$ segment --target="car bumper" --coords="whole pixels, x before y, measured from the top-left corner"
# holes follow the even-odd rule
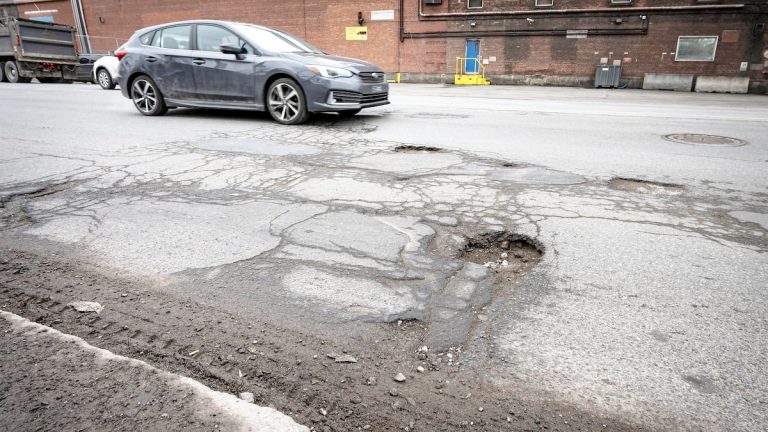
[[[361,82],[359,77],[355,76],[350,78],[337,78],[333,79],[314,77],[309,85],[305,85],[307,100],[307,107],[310,112],[335,112],[356,110],[389,104],[388,95],[389,86],[385,81],[372,83]]]

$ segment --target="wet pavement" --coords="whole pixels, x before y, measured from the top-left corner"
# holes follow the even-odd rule
[[[393,87],[392,104],[345,120],[326,114],[301,127],[278,126],[260,115],[180,109],[162,118],[142,118],[118,92],[105,92],[94,86],[5,86],[16,108],[0,108],[0,237],[44,252],[50,248],[111,272],[146,278],[166,290],[229,310],[265,314],[279,321],[301,316],[297,325],[331,332],[335,324],[357,322],[376,327],[411,319],[424,324],[425,331],[418,342],[438,351],[461,348],[464,368],[499,386],[535,400],[552,400],[653,428],[755,430],[766,423],[768,330],[766,218],[768,214],[768,112],[764,97],[570,89],[502,87],[476,89],[407,85]],[[467,259],[468,243],[481,237],[500,257],[483,262]],[[722,145],[685,144],[664,138],[671,134],[732,137]],[[518,240],[542,253],[538,264],[524,265],[534,258],[512,250]],[[31,116],[35,102],[50,106],[47,117]]]

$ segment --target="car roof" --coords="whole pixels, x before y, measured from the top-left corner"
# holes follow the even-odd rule
[[[267,27],[255,24],[224,20],[202,19],[196,20],[188,20],[164,23],[151,26],[140,29],[134,33],[143,33],[166,27],[175,25],[192,24],[218,24],[227,26],[236,25],[246,25],[264,29],[272,30]]]

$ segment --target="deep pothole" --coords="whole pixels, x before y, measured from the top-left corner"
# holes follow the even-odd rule
[[[473,238],[469,238],[460,254],[459,258],[466,261],[482,265],[496,273],[502,278],[501,282],[510,282],[529,272],[540,260],[543,254],[543,247],[537,242],[529,237],[504,231],[496,233],[484,234]]]
[[[733,146],[733,147],[746,145],[749,142],[737,138],[704,134],[679,133],[677,134],[670,134],[662,136],[664,139],[672,142],[691,145],[723,146]]]
[[[394,152],[422,152],[431,153],[440,152],[444,150],[436,147],[429,146],[407,145],[401,145],[394,148]]]
[[[676,195],[685,192],[685,188],[683,186],[671,183],[658,182],[639,179],[617,177],[610,180],[608,186],[612,189],[620,191],[653,194],[661,194]]]

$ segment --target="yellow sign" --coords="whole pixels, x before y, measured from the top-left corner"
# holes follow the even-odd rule
[[[367,27],[346,27],[346,40],[352,40],[363,41],[367,40],[368,31],[367,33]]]

